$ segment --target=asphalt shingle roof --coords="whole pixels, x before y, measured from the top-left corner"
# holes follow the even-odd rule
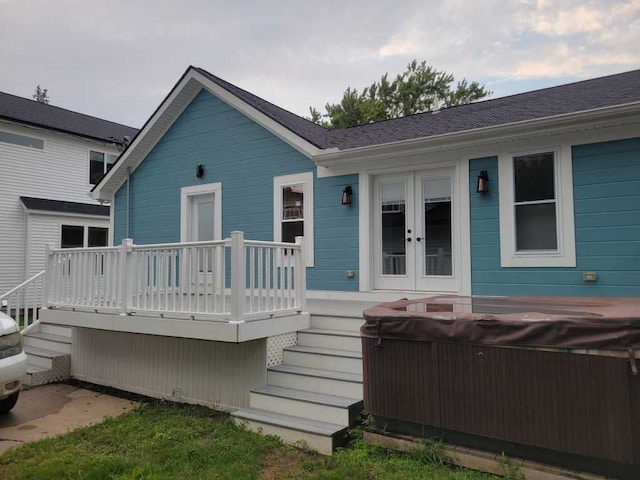
[[[498,126],[601,108],[640,102],[640,70],[607,76],[539,90],[443,109],[438,112],[420,114],[349,128],[330,131],[262,99],[219,78],[200,68],[195,68],[203,75],[301,137],[320,148],[338,148],[342,150],[439,135],[457,133],[482,128]]]
[[[28,210],[49,211],[61,213],[67,213],[102,216],[109,216],[110,207],[93,204],[55,200],[31,197],[27,197],[21,196],[20,199],[24,205]]]
[[[98,118],[16,96],[0,91],[0,118],[19,123],[31,125],[102,141],[111,142],[117,141],[121,143],[126,135],[132,139],[138,133],[137,129]]]

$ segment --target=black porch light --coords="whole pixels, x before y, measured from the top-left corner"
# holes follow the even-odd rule
[[[204,174],[204,167],[202,164],[198,164],[197,166],[196,173],[196,177],[200,179],[201,178],[203,178]]]
[[[478,176],[477,179],[477,184],[476,193],[482,193],[480,194],[488,193],[489,191],[489,185],[488,187],[489,180],[488,173],[486,170],[482,170]]]
[[[344,188],[344,189],[342,193],[342,199],[341,201],[342,205],[351,205],[352,201],[352,193],[353,195],[352,187],[349,185]]]

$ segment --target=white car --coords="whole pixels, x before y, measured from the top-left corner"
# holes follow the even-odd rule
[[[27,358],[22,346],[22,337],[16,322],[10,317],[0,311],[0,413],[5,413],[11,410],[16,404],[19,394],[23,376],[27,374]]]

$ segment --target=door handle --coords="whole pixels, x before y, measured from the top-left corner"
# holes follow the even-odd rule
[[[416,240],[417,241],[419,242],[423,239],[421,237],[417,237]]]
[[[409,236],[407,239],[407,242],[411,242],[412,240],[411,236],[410,238]]]

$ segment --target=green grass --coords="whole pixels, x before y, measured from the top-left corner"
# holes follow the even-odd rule
[[[426,447],[413,454],[401,454],[364,444],[359,434],[352,445],[338,452],[332,457],[325,457],[281,445],[277,439],[254,434],[232,424],[227,415],[204,408],[171,404],[149,403],[119,417],[54,438],[31,443],[0,456],[0,479],[31,479],[35,480],[66,479],[152,480],[161,479],[316,479],[321,480],[354,479],[404,479],[485,480],[494,477],[467,470],[447,467],[432,447]]]

